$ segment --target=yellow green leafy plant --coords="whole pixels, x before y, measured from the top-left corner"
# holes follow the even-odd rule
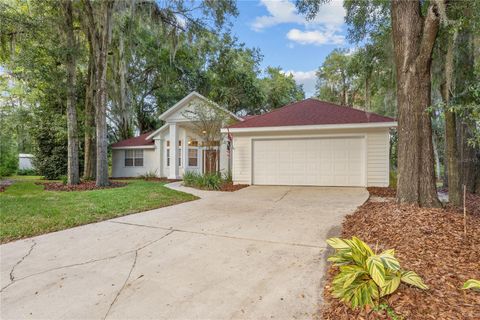
[[[332,293],[334,297],[339,299],[354,309],[358,307],[363,308],[367,306],[374,307],[378,305],[380,298],[389,295],[396,291],[401,282],[414,286],[421,289],[428,289],[419,275],[414,272],[401,269],[399,262],[394,256],[395,253],[393,249],[386,250],[378,254],[373,252],[371,248],[365,243],[356,237],[351,239],[331,238],[326,241],[336,252],[327,259],[336,266],[339,266],[340,271],[334,278],[332,282]]]
[[[477,291],[480,291],[480,280],[472,279],[470,279],[466,281],[463,286],[462,289],[469,289]]]

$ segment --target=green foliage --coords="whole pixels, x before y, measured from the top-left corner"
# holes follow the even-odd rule
[[[45,179],[52,180],[59,179],[62,175],[66,175],[67,171],[67,161],[68,157],[67,144],[68,146],[64,117],[47,112],[38,113],[36,117],[36,124],[32,129],[33,134],[36,146],[33,152],[35,156],[33,160],[33,163],[39,174],[45,177]]]
[[[282,72],[281,68],[268,67],[266,71],[267,75],[265,78],[261,79],[261,84],[265,99],[264,107],[266,112],[276,108],[281,107],[290,103],[302,100],[305,98],[305,94],[301,85],[297,85],[292,75],[287,75]]]
[[[386,311],[391,320],[403,320],[404,318],[396,313],[390,305],[387,304],[389,303],[380,303],[379,305],[374,307],[373,310],[378,312],[379,311]]]
[[[480,280],[472,279],[470,279],[466,281],[463,286],[462,289],[469,289],[477,291],[480,291]]]
[[[16,146],[14,142],[11,138],[0,133],[0,177],[13,175],[17,171],[18,165],[18,154]]]
[[[192,187],[200,189],[213,190],[220,190],[221,186],[225,181],[222,177],[220,173],[214,173],[202,174],[192,171],[188,171],[184,173],[183,179],[183,183],[185,186]]]
[[[68,177],[67,175],[63,175],[59,177],[59,179],[65,186],[68,182]]]
[[[150,170],[139,176],[139,178],[146,180],[151,180],[157,178],[157,170]]]
[[[19,169],[16,174],[20,176],[34,176],[38,175],[38,171],[35,169]]]
[[[389,187],[396,189],[397,187],[397,174],[395,170],[391,169],[389,175]]]
[[[349,239],[331,238],[326,241],[331,247],[335,249],[335,253],[327,260],[339,267],[340,271],[335,277],[332,282],[333,286],[332,293],[334,297],[339,299],[347,304],[354,309],[358,307],[362,308],[368,306],[373,307],[379,305],[379,299],[396,291],[402,281],[403,282],[422,289],[429,289],[415,272],[402,270],[398,261],[394,256],[394,249],[386,250],[379,254],[374,253],[368,245],[356,237]]]

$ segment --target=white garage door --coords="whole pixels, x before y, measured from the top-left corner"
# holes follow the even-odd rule
[[[333,138],[298,139],[266,140],[253,140],[253,183],[260,185],[305,185],[328,186],[365,186],[365,143],[363,137],[345,137]]]

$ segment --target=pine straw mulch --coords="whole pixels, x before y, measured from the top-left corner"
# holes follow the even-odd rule
[[[463,230],[464,226],[462,211],[451,208],[431,209],[397,205],[394,201],[382,202],[367,202],[354,213],[347,216],[343,224],[342,237],[349,238],[355,235],[375,248],[378,241],[378,250],[393,248],[403,268],[418,272],[430,289],[424,291],[402,284],[397,291],[386,299],[389,305],[405,319],[480,319],[480,293],[460,289],[465,281],[472,278],[480,279],[480,195],[469,195],[467,199],[468,208],[467,229],[467,239],[464,238]],[[329,294],[330,282],[338,269],[330,266],[324,291],[325,303],[322,315],[324,319],[389,319],[385,311],[379,312],[353,311]]]
[[[82,191],[95,190],[124,187],[128,184],[124,182],[109,181],[109,185],[102,187],[97,187],[95,181],[83,181],[77,185],[66,185],[62,183],[56,182],[36,182],[35,184],[39,185],[43,185],[46,191]]]

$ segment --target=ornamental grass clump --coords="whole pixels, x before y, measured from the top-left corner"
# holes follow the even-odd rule
[[[415,272],[401,269],[399,262],[394,256],[394,249],[386,250],[379,254],[373,252],[371,248],[365,243],[356,237],[350,239],[331,238],[326,241],[331,247],[335,249],[335,253],[327,259],[341,270],[332,281],[332,295],[345,303],[354,309],[358,307],[362,308],[378,306],[380,299],[396,291],[401,282],[414,286],[421,289],[429,289]]]

